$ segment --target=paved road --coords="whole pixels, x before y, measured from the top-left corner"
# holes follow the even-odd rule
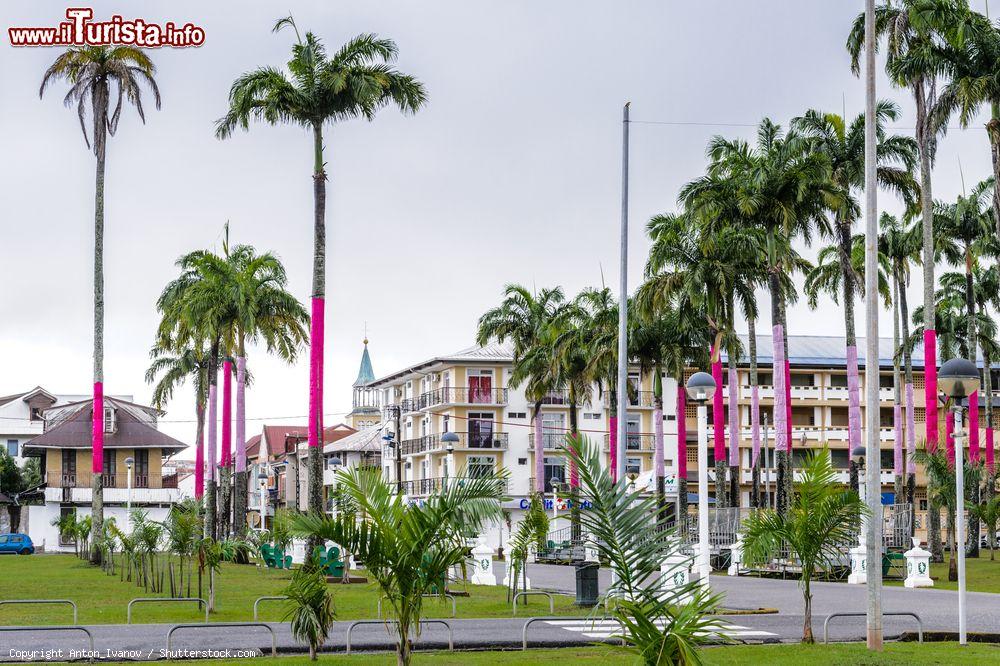
[[[803,599],[797,582],[743,577],[712,576],[713,589],[723,593],[726,608],[775,608],[778,614],[724,616],[726,637],[752,642],[757,641],[799,640],[802,632]],[[115,659],[162,659],[168,625],[100,625],[91,627],[98,657]],[[18,632],[0,631],[0,661],[46,660],[74,658],[70,651],[86,649],[87,642],[80,632],[51,632],[30,628]],[[915,611],[922,616],[925,630],[953,631],[957,630],[957,593],[933,589],[911,590],[899,587],[885,587],[883,601],[885,611]],[[174,649],[191,651],[208,650],[270,650],[270,633],[264,628],[238,628],[210,624],[205,628],[180,630],[175,636]],[[526,617],[507,619],[451,619],[456,648],[519,648]],[[590,620],[556,619],[534,623],[528,631],[531,647],[577,645],[606,639],[616,630],[613,623]],[[866,588],[838,583],[817,582],[812,584],[813,595],[814,631],[819,639],[827,613],[864,611]],[[968,596],[969,631],[1000,633],[1000,595],[971,592]],[[573,593],[575,585],[573,568],[553,565],[529,565],[528,572],[533,588]],[[352,650],[391,649],[395,640],[384,624],[360,625],[353,631]],[[831,625],[832,640],[864,640],[865,618],[848,618]],[[428,623],[417,643],[420,648],[447,648],[448,636],[446,627]],[[915,628],[913,619],[887,617],[883,628],[888,639]],[[302,650],[293,639],[287,624],[273,624],[279,651]],[[326,648],[341,651],[346,647],[347,622],[339,622],[333,628]],[[542,599],[532,600],[529,613],[541,615],[547,610]],[[602,570],[598,580],[603,590],[609,584],[609,572]],[[62,654],[45,655],[44,650],[63,650]]]

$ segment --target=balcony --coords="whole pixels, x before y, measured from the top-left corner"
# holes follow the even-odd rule
[[[790,392],[792,399],[800,399],[819,400],[821,397],[821,386],[805,385],[792,385],[790,388]]]
[[[566,440],[569,433],[565,432],[548,433],[543,432],[541,436],[543,448],[544,451],[563,451]],[[528,445],[528,451],[534,451],[535,447],[535,437],[534,430],[532,430]]]
[[[569,406],[569,392],[565,389],[550,390],[541,401],[541,404],[545,406]]]
[[[401,454],[402,456],[413,455],[426,452],[427,448],[426,439],[424,436],[419,438],[402,440],[400,448]]]
[[[164,475],[154,474],[134,474],[132,478],[132,488],[129,492],[127,477],[123,475],[105,474],[102,478],[103,495],[104,501],[109,504],[119,503],[124,504],[130,499],[133,504],[175,502],[181,500],[177,485],[177,474]],[[46,501],[59,502],[88,503],[92,502],[92,473],[88,471],[78,472],[55,472],[51,471],[46,473],[46,484],[45,495]]]
[[[460,441],[454,445],[455,450],[507,450],[509,441],[509,433],[503,432],[456,432]],[[442,434],[427,435],[422,439],[426,441],[426,451],[444,451],[445,447],[441,440]]]
[[[650,408],[654,407],[655,395],[653,391],[639,391],[629,395],[629,407]]]
[[[400,482],[396,485],[402,493],[411,497],[426,496],[439,492],[448,485],[455,484],[461,484],[471,480],[471,477],[437,477],[435,478],[420,479]],[[496,479],[496,483],[500,484],[501,492],[507,494],[509,484],[507,479]]]
[[[650,434],[628,433],[626,437],[626,445],[625,450],[628,452],[650,452],[654,450],[655,445],[654,436]],[[610,452],[610,434],[604,434],[604,453]]]
[[[460,387],[446,387],[423,393],[418,400],[417,407],[422,410],[442,405],[488,405],[499,406],[506,405],[508,401],[508,388]]]
[[[758,385],[758,395],[760,399],[774,399],[774,388],[770,385]],[[752,393],[752,387],[747,384],[740,386],[740,395],[742,399],[750,400]],[[728,395],[728,393],[724,393],[724,397]]]

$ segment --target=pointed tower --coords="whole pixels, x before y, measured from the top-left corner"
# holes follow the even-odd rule
[[[364,347],[358,375],[353,385],[353,392],[352,411],[347,418],[348,425],[359,430],[376,426],[380,423],[380,392],[376,389],[370,388],[369,384],[375,379],[368,348],[368,339],[364,338]]]

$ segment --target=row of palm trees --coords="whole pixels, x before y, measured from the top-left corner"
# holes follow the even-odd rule
[[[398,52],[394,41],[365,33],[348,41],[333,54],[328,54],[321,39],[309,31],[302,35],[291,15],[276,22],[274,31],[291,27],[297,36],[286,71],[271,67],[260,67],[237,78],[230,91],[228,112],[216,123],[215,134],[220,139],[229,138],[237,128],[248,129],[251,121],[298,125],[312,133],[314,227],[310,376],[309,382],[310,510],[322,509],[320,442],[322,435],[322,411],[326,222],[326,172],[324,126],[354,118],[373,119],[378,110],[390,104],[410,114],[426,104],[426,94],[420,81],[392,67]],[[148,89],[158,109],[161,101],[153,62],[144,50],[126,46],[86,46],[69,48],[58,56],[42,77],[40,96],[57,80],[69,84],[63,103],[76,108],[86,144],[97,156],[94,217],[94,278],[93,497],[92,544],[96,544],[103,524],[103,493],[100,474],[103,462],[103,387],[104,287],[105,179],[108,139],[115,134],[125,105],[133,106],[144,123],[143,90]],[[199,353],[188,362],[198,364],[207,355],[214,371],[220,356],[210,343],[207,349],[188,348]],[[211,396],[215,390],[215,375],[211,372],[202,382]],[[101,553],[92,545],[91,560],[98,561]]]
[[[308,312],[287,289],[287,277],[281,261],[271,253],[260,253],[249,245],[229,245],[227,228],[221,255],[203,249],[186,254],[177,261],[181,274],[165,286],[156,304],[161,317],[146,379],[154,383],[153,406],[161,407],[181,384],[189,380],[194,390],[196,422],[196,498],[204,498],[206,508],[205,531],[209,537],[245,534],[248,487],[246,464],[246,427],[245,394],[249,376],[246,363],[248,346],[259,346],[289,363],[294,363],[307,338]],[[220,367],[223,375],[221,455],[217,455],[218,378]],[[231,450],[230,401],[235,374],[236,448]]]

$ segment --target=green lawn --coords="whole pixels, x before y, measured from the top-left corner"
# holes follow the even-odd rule
[[[972,644],[963,648],[953,643],[889,643],[882,654],[870,654],[863,644],[818,645],[808,646],[796,644],[739,646],[708,648],[701,652],[705,665],[790,666],[829,666],[936,665],[958,666],[997,663],[1000,658],[1000,645]],[[415,652],[414,663],[438,666],[455,666],[497,664],[505,666],[519,666],[558,663],[585,664],[638,664],[636,657],[623,649],[607,646],[492,652]],[[395,655],[389,654],[364,654],[352,656],[321,654],[318,661],[320,665],[343,666],[389,666],[396,663]],[[275,659],[268,658],[213,662],[213,666],[256,666],[283,665],[306,666],[312,663],[307,656],[280,656]],[[176,664],[195,664],[204,662],[181,662]]]
[[[127,601],[137,597],[170,595],[148,593],[133,583],[119,581],[119,576],[109,576],[100,569],[69,555],[49,555],[0,557],[0,599],[25,599],[29,598],[68,599],[77,603],[80,622],[86,624],[125,623]],[[238,621],[251,619],[254,599],[261,596],[279,595],[291,576],[287,571],[260,569],[251,565],[225,564],[221,573],[216,578],[216,612],[210,617],[214,621]],[[510,617],[511,609],[502,586],[456,586],[469,591],[470,597],[456,597],[458,617]],[[375,619],[379,595],[373,584],[332,585],[338,620]],[[65,606],[18,606],[0,606],[0,624],[61,624],[71,621],[71,610]],[[197,605],[193,603],[137,604],[133,609],[133,622],[139,623],[199,620]],[[451,601],[425,600],[424,612],[427,617],[450,617]],[[284,604],[280,602],[262,602],[260,618],[269,621],[283,620]],[[532,596],[527,607],[519,608],[518,615],[548,614],[548,602],[544,597]],[[556,615],[583,615],[569,596],[556,595]],[[198,596],[196,581],[192,587],[192,596]],[[201,596],[207,598],[207,579]]]
[[[1000,552],[994,562],[989,559],[989,550],[982,550],[979,558],[966,558],[967,591],[1000,593]],[[957,582],[948,582],[948,571],[949,555],[945,553],[945,563],[931,563],[931,576],[934,580],[934,589],[957,590]],[[887,581],[887,584],[902,585],[902,581]]]

